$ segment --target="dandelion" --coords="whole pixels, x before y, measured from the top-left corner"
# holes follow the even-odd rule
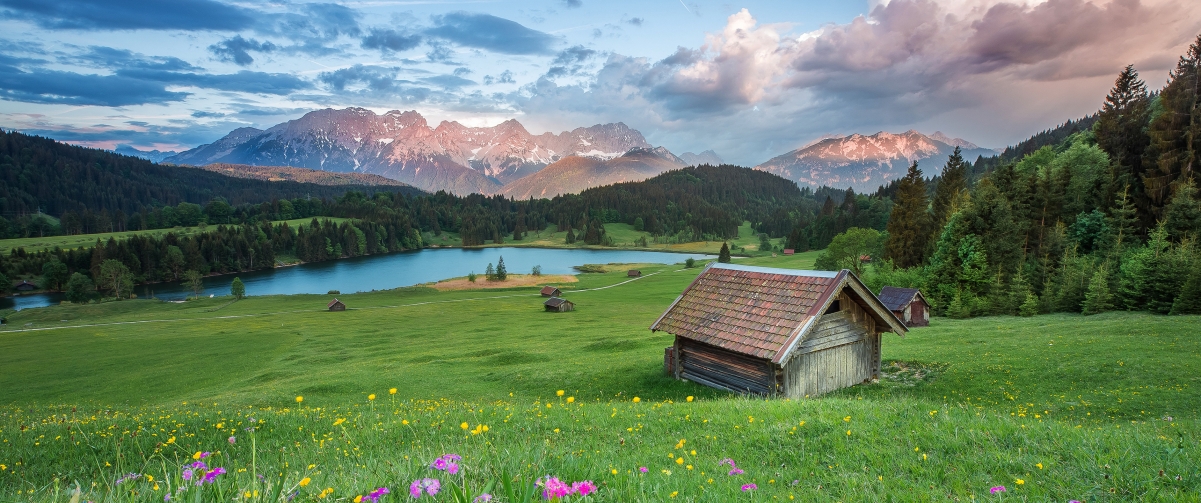
[[[1041,470],[1045,467],[1043,465],[1041,462],[1036,464],[1036,467]]]
[[[850,436],[852,434],[851,430],[847,430],[846,433],[847,436]]]
[[[670,498],[674,498],[678,495],[678,491],[673,491],[669,496]]]
[[[995,494],[1003,492],[1007,492],[1005,486],[995,486],[990,488],[990,494]]]
[[[687,396],[686,399],[687,402],[693,402],[694,400],[694,396]]]
[[[616,475],[618,474],[618,470],[614,468],[610,470],[612,475]]]
[[[742,486],[741,485],[741,489],[744,493],[745,492],[751,491],[757,489],[757,485],[753,483],[749,483]]]
[[[567,397],[566,402],[568,403],[572,403],[575,401],[575,397],[573,396],[569,396],[571,397]]]
[[[298,404],[302,403],[304,399],[303,396],[296,396],[295,400]]]
[[[1017,485],[1024,485],[1025,481],[1023,479],[1017,478],[1019,479],[1015,479],[1016,486]]]
[[[395,395],[397,392],[397,388],[390,388],[389,390],[389,394],[391,395]]]
[[[632,402],[637,403],[638,403],[641,401],[640,397],[635,396],[632,400]]]
[[[470,427],[468,422],[463,422],[462,424],[461,422],[460,428],[464,430],[468,430],[469,428]]]
[[[565,393],[565,390],[557,390],[556,392],[556,396],[562,397]]]
[[[305,487],[311,483],[311,478],[307,477],[305,477],[300,481],[298,485],[301,487]]]
[[[680,458],[676,458],[676,463],[679,465],[683,465],[684,463],[684,461],[682,457],[678,457]]]
[[[334,421],[333,426],[338,426],[344,423],[347,420],[344,418],[338,418]]]
[[[851,420],[851,416],[846,416],[843,418],[844,422],[850,422]]]
[[[376,399],[376,395],[374,394],[369,394],[368,396],[368,400],[370,401],[374,401]]]

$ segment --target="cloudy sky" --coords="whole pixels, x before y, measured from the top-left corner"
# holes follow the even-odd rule
[[[863,0],[848,1],[562,0],[494,1],[370,0],[324,3],[209,0],[0,0],[0,126],[105,149],[126,143],[145,149],[179,150],[210,142],[241,126],[268,127],[319,108],[358,106],[378,111],[417,110],[433,123],[452,119],[468,125],[492,125],[514,117],[535,134],[621,120],[674,152],[714,150],[729,161],[751,166],[829,134],[941,130],[991,148],[1005,146],[1058,123],[1095,111],[1123,65],[1134,64],[1152,88],[1161,87],[1176,60],[1201,31],[1201,2],[1194,0]]]

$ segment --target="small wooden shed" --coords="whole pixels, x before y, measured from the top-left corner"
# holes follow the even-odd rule
[[[794,255],[795,253],[795,249],[787,248],[783,250],[783,255],[788,256]]]
[[[849,269],[838,272],[795,270],[711,263],[650,328],[654,331],[665,331],[675,336],[669,367],[675,377],[734,392],[793,398],[814,396],[878,378],[883,331],[904,335],[907,329]]]
[[[557,297],[562,294],[561,290],[555,287],[551,286],[544,286],[540,292],[543,297]]]
[[[629,270],[627,274],[628,277],[640,277],[642,273],[638,270]]]
[[[344,303],[339,300],[335,298],[330,302],[328,303],[327,308],[330,311],[345,311],[346,307]]]
[[[25,280],[23,280],[15,286],[15,291],[31,291],[37,289],[36,285]]]
[[[929,326],[929,304],[918,289],[884,286],[878,297],[895,316],[910,327],[920,327]]]
[[[552,297],[544,302],[545,310],[550,311],[565,312],[574,310],[574,303],[566,299],[559,297]]]

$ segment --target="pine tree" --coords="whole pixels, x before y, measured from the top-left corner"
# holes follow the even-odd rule
[[[1018,271],[1011,280],[1009,287],[1009,298],[1004,310],[1005,314],[1014,315],[1019,314],[1022,305],[1032,293],[1030,286],[1023,272]]]
[[[496,277],[495,270],[492,263],[488,263],[488,264],[485,270],[485,279],[488,281],[495,281]]]
[[[904,268],[920,265],[929,239],[929,230],[925,182],[915,160],[899,183],[896,198],[887,227],[888,238],[885,244],[885,256],[893,261],[897,267]]]
[[[1130,186],[1128,183],[1117,198],[1113,207],[1110,208],[1110,216],[1107,222],[1112,237],[1107,244],[1115,255],[1120,255],[1124,250],[1137,243],[1136,228],[1138,219],[1137,212],[1130,194]]]
[[[1097,143],[1112,159],[1114,172],[1110,175],[1108,200],[1116,200],[1118,190],[1128,191],[1129,195],[1142,194],[1143,156],[1151,140],[1145,131],[1150,101],[1145,83],[1140,78],[1133,65],[1129,65],[1119,74],[1112,89],[1108,95],[1094,127]]]
[[[938,229],[945,225],[954,209],[955,200],[966,187],[967,181],[967,170],[969,166],[963,159],[960,147],[956,146],[944,167],[941,177],[935,190],[935,194],[931,204],[931,221],[933,229]]]
[[[969,318],[971,315],[970,303],[963,298],[962,292],[956,292],[952,300],[947,309],[947,316],[952,318],[961,319]]]
[[[1171,72],[1168,84],[1160,91],[1159,102],[1163,109],[1149,125],[1151,144],[1147,153],[1150,158],[1146,161],[1154,164],[1147,168],[1143,181],[1153,217],[1159,218],[1170,194],[1170,187],[1177,179],[1191,179],[1196,168],[1198,143],[1201,139],[1201,34],[1179,60],[1176,69]]]
[[[1082,307],[1082,314],[1087,315],[1097,314],[1113,309],[1112,298],[1108,283],[1108,269],[1104,266],[1099,268],[1093,275],[1089,283]]]
[[[1196,197],[1197,190],[1192,180],[1188,180],[1182,183],[1177,183],[1172,199],[1166,208],[1164,217],[1169,236],[1173,241],[1179,242],[1189,237],[1196,238],[1201,231],[1201,202]]]
[[[575,244],[576,238],[570,225],[568,225],[567,232],[565,242],[567,244]]]
[[[495,279],[498,281],[503,281],[507,280],[507,269],[504,263],[503,256],[498,259],[497,266],[495,270]]]
[[[730,250],[727,243],[723,242],[723,244],[719,252],[718,262],[722,263],[730,263],[731,259]]]
[[[1027,294],[1025,301],[1021,305],[1019,309],[1019,315],[1023,317],[1031,317],[1037,315],[1039,311],[1038,304],[1039,306],[1039,298],[1032,293]]]
[[[1201,314],[1201,257],[1193,257],[1194,264],[1188,277],[1173,304],[1170,313],[1174,315]]]

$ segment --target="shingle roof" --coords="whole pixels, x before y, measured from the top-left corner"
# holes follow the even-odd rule
[[[544,295],[554,295],[561,291],[557,288],[552,286],[545,286],[541,289],[540,293]]]
[[[553,297],[543,302],[547,306],[554,307],[558,307],[562,304],[567,303],[572,303],[566,299],[558,297]]]
[[[913,298],[920,293],[918,289],[884,286],[877,298],[891,311],[898,311],[903,310],[906,305],[912,302]]]
[[[785,343],[811,316],[820,315],[820,309],[834,287],[841,282],[840,273],[825,271],[803,271],[720,264],[711,266],[699,275],[674,304],[651,328],[759,358],[773,358]]]
[[[336,304],[342,303],[336,298],[327,304],[327,308],[332,307]]]

